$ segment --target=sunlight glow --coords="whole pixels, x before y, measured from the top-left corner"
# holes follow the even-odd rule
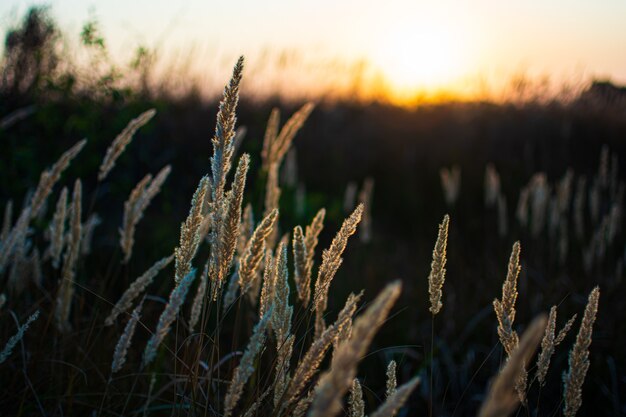
[[[238,55],[245,54],[247,77],[242,90],[256,95],[287,97],[292,100],[325,97],[385,101],[410,106],[417,103],[448,100],[503,99],[515,91],[511,87],[520,75],[538,85],[549,77],[553,91],[583,89],[594,79],[609,79],[618,84],[626,84],[626,27],[623,23],[626,7],[625,0],[582,1],[556,0],[552,2],[537,0],[514,2],[439,0],[388,0],[383,3],[348,0],[321,0],[306,2],[278,0],[228,2],[143,0],[125,1],[53,0],[51,10],[59,26],[71,42],[79,42],[78,35],[84,23],[95,19],[100,25],[110,56],[120,68],[132,61],[138,47],[146,47],[158,57],[152,75],[155,84],[163,83],[178,91],[194,84],[202,94],[213,97],[222,93],[222,79],[227,78]],[[9,29],[17,18],[24,15],[32,1],[0,0],[0,31]],[[233,15],[244,30],[232,31]]]
[[[462,75],[466,67],[460,34],[450,27],[445,27],[423,22],[412,24],[405,24],[393,28],[380,38],[380,42],[372,56],[373,64],[379,68],[393,90],[430,90],[447,86],[456,78]]]

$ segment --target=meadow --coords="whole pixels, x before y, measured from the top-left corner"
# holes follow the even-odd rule
[[[245,59],[237,61],[221,97],[205,98],[192,89],[175,93],[147,82],[151,62],[145,50],[123,71],[108,64],[104,42],[92,25],[83,27],[82,40],[98,71],[83,73],[56,48],[61,35],[43,9],[34,9],[7,38],[0,89],[0,206],[4,210],[0,244],[0,408],[5,415],[393,416],[622,415],[626,410],[624,271],[626,253],[623,218],[626,105],[622,100],[587,93],[570,100],[529,100],[505,102],[446,102],[409,108],[382,103],[341,100],[306,102],[239,95],[246,82]]]

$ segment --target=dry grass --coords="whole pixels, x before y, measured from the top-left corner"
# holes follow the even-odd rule
[[[563,414],[567,417],[572,417],[576,414],[582,403],[582,387],[590,364],[589,359],[589,350],[592,340],[592,332],[597,313],[600,293],[599,287],[595,287],[590,294],[588,301],[576,339],[576,341],[570,352],[569,359],[569,370],[563,375],[564,389],[564,403]]]
[[[296,112],[279,132],[280,116],[277,109],[270,114],[263,147],[260,180],[265,179],[264,217],[255,223],[251,204],[244,207],[251,158],[245,154],[237,159],[236,150],[243,134],[236,134],[236,113],[244,61],[239,59],[219,107],[209,174],[201,178],[181,227],[178,245],[129,285],[131,254],[143,254],[134,244],[135,229],[171,171],[168,165],[153,179],[149,173],[133,188],[125,204],[120,234],[121,259],[111,256],[116,266],[103,274],[109,281],[94,285],[84,262],[97,220],[91,207],[84,211],[82,179],[75,179],[71,203],[64,187],[57,198],[56,209],[45,228],[33,223],[67,167],[85,144],[83,140],[65,153],[51,169],[44,171],[35,193],[27,202],[13,225],[13,203],[7,203],[0,238],[0,266],[11,297],[1,296],[0,309],[6,301],[21,317],[37,301],[38,309],[6,344],[0,359],[16,370],[20,360],[29,361],[29,350],[48,343],[54,346],[50,354],[55,366],[66,362],[58,346],[78,345],[76,350],[86,362],[102,362],[79,344],[79,334],[106,347],[111,362],[109,379],[101,375],[103,391],[93,394],[97,400],[85,399],[74,390],[79,378],[64,371],[54,375],[68,390],[57,395],[65,414],[125,415],[154,412],[195,415],[253,415],[331,417],[341,413],[349,391],[347,415],[361,417],[371,405],[375,417],[395,416],[402,407],[414,410],[420,376],[395,359],[389,360],[385,380],[374,381],[384,388],[384,400],[363,394],[363,386],[355,376],[378,331],[389,319],[403,287],[399,281],[391,282],[358,314],[363,293],[349,294],[335,321],[327,325],[330,300],[336,298],[330,288],[341,266],[350,236],[358,230],[366,244],[371,238],[373,180],[367,180],[359,197],[360,203],[343,223],[322,258],[312,290],[315,253],[327,211],[320,209],[305,229],[298,225],[280,239],[279,211],[281,206],[280,169],[294,139],[313,109],[309,103]],[[498,324],[496,330],[507,356],[506,363],[489,389],[479,415],[501,416],[513,413],[530,388],[526,369],[543,335],[536,380],[543,387],[555,347],[564,341],[573,319],[555,336],[556,308],[552,308],[549,319],[535,319],[520,339],[514,326],[520,269],[520,242],[514,243],[501,296],[493,302]],[[591,294],[565,376],[565,415],[574,416],[581,404],[581,389],[589,363],[588,353],[599,297],[597,287]],[[444,215],[434,247],[429,280],[418,285],[430,294],[430,313],[446,313],[442,302],[447,258],[449,215]],[[536,176],[527,193],[532,209],[531,226],[533,233],[540,233],[546,222],[566,215],[565,204],[556,205],[553,218],[546,214],[545,177]],[[102,184],[136,131],[156,114],[151,109],[130,122],[107,151],[97,177]],[[498,173],[490,166],[485,177],[488,207],[503,199]],[[90,318],[85,297],[76,297],[77,289],[108,302],[106,317],[97,312]],[[25,332],[41,311],[46,321],[44,336]],[[129,312],[135,302],[163,270],[173,274],[164,279]],[[447,173],[448,204],[452,206],[458,198],[459,185],[450,186]],[[600,236],[609,236],[617,220],[607,216]],[[38,248],[44,230],[48,230],[48,249],[40,259]],[[564,181],[559,194],[564,201],[569,198],[572,180]],[[119,317],[129,317],[122,332],[113,326]],[[20,341],[24,359],[10,354]],[[140,360],[136,345],[148,339]],[[120,297],[116,291],[122,281],[126,289]],[[115,347],[109,342],[112,335],[119,340]],[[593,259],[603,254],[594,246]],[[187,294],[194,288],[195,295],[190,303]],[[54,292],[39,294],[45,285]],[[166,266],[176,259],[173,273]],[[526,206],[518,210],[526,220]],[[609,186],[607,173],[600,183]],[[171,288],[168,300],[162,289]],[[237,167],[229,183],[231,166]],[[58,284],[46,274],[61,278]],[[55,272],[62,257],[62,271]],[[453,176],[460,182],[460,171]]]

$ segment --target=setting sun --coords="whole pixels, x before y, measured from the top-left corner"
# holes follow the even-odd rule
[[[381,36],[380,41],[372,55],[373,64],[379,68],[385,78],[394,90],[401,91],[431,90],[447,86],[451,82],[462,74],[466,66],[463,55],[463,48],[459,34],[454,32],[448,27],[426,24],[421,22],[393,28],[385,36]]]

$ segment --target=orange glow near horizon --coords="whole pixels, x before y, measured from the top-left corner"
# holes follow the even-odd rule
[[[606,79],[626,85],[626,30],[622,17],[626,12],[626,2],[619,0],[594,2],[556,0],[552,2],[534,0],[511,2],[440,0],[387,0],[384,4],[351,0],[318,0],[314,3],[279,0],[227,2],[205,2],[194,0],[182,3],[148,0],[98,2],[97,7],[81,0],[55,0],[51,11],[61,28],[77,46],[80,29],[85,22],[95,19],[105,39],[111,57],[119,68],[125,68],[139,46],[148,48],[157,58],[150,74],[152,83],[183,93],[191,87],[212,98],[220,93],[238,55],[247,57],[243,91],[259,98],[278,96],[293,100],[340,99],[389,102],[402,105],[440,101],[505,100],[520,94],[546,93],[544,79],[549,81],[549,91],[556,93],[583,88],[595,79]],[[29,3],[10,0],[0,4],[0,29],[9,29],[12,21],[26,12]],[[519,85],[530,87],[521,92]]]
[[[454,77],[458,77],[465,68],[460,46],[455,40],[453,34],[433,25],[406,25],[394,29],[381,38],[380,44],[371,52],[373,64],[379,68],[395,88],[418,89],[440,87],[450,82]]]
[[[473,63],[469,53],[471,38],[464,27],[451,16],[429,14],[423,16],[418,20],[396,20],[388,30],[382,31],[377,43],[371,46],[368,57],[373,68],[378,71],[384,82],[381,91],[388,100],[397,104],[410,104],[416,101],[439,101],[447,99],[459,99],[468,98],[468,94],[461,85],[461,79],[473,71]]]

